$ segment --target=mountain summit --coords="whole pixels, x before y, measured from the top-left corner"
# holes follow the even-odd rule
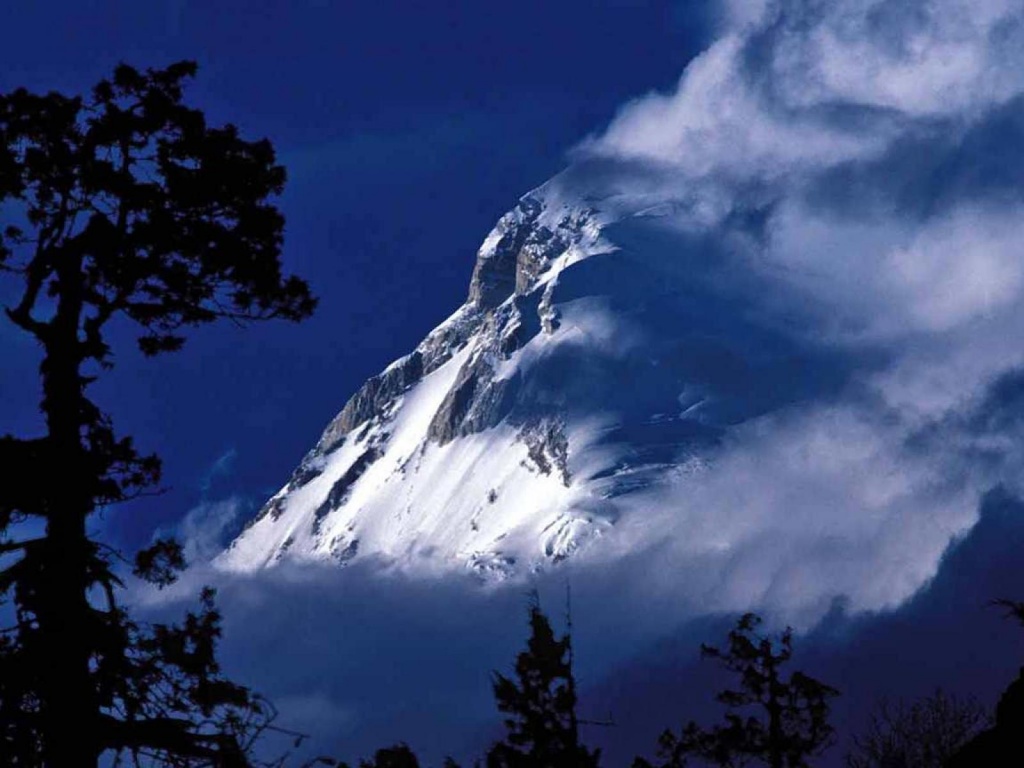
[[[427,336],[417,348],[365,383],[332,421],[289,480],[218,560],[221,567],[243,570],[265,567],[286,558],[335,560],[341,564],[369,554],[402,564],[466,568],[490,578],[544,568],[599,542],[625,514],[635,514],[638,498],[702,470],[707,456],[728,425],[756,413],[781,394],[772,389],[796,363],[791,348],[746,325],[735,309],[723,309],[705,264],[694,270],[693,259],[707,261],[709,251],[662,227],[659,209],[644,209],[644,199],[609,188],[598,161],[571,169],[525,197],[496,224],[479,249],[466,302]]]

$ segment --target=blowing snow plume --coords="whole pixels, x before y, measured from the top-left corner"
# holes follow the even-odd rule
[[[223,569],[248,572],[286,560],[352,563],[367,557],[407,573],[469,572],[489,582],[525,578],[571,559],[579,570],[637,561],[649,590],[673,594],[691,613],[761,607],[806,626],[842,597],[853,611],[895,608],[933,577],[943,552],[977,521],[979,499],[995,485],[1013,486],[1022,468],[1012,392],[1023,370],[1024,207],[1019,180],[1024,169],[1024,7],[1018,2],[736,2],[725,8],[719,40],[690,64],[673,93],[648,95],[624,107],[605,131],[581,144],[569,169],[522,198],[486,238],[478,254],[466,302],[413,351],[362,386],[285,485],[216,562]]]

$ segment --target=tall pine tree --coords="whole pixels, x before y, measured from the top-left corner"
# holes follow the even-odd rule
[[[702,656],[718,661],[738,678],[738,687],[719,692],[717,698],[726,708],[725,723],[706,728],[691,721],[679,735],[668,729],[658,740],[662,768],[682,768],[695,758],[701,763],[731,768],[753,762],[773,768],[809,768],[808,759],[819,754],[832,743],[834,729],[829,721],[829,700],[838,695],[838,691],[800,671],[786,675],[782,669],[792,658],[792,630],[788,629],[777,638],[762,634],[757,629],[763,621],[752,612],[742,616],[728,635],[727,649],[702,644]],[[650,768],[650,762],[638,758],[633,768]]]
[[[208,592],[200,609],[179,624],[147,627],[132,620],[117,595],[122,586],[112,567],[118,555],[90,534],[88,522],[103,507],[137,497],[159,481],[159,460],[140,454],[89,395],[90,385],[114,365],[110,327],[132,333],[145,356],[178,350],[185,341],[183,330],[225,318],[241,323],[268,318],[303,319],[315,307],[305,282],[281,272],[283,217],[273,202],[286,180],[269,141],[245,141],[235,126],[211,127],[202,112],[183,103],[183,83],[196,72],[194,63],[182,62],[163,69],[141,71],[122,64],[85,97],[17,90],[0,96],[0,278],[5,278],[5,319],[35,342],[40,352],[42,434],[0,437],[0,596],[7,600],[11,621],[0,636],[0,764],[54,768],[94,768],[104,752],[126,753],[141,761],[174,766],[245,765],[245,734],[262,709],[248,691],[222,678],[215,656],[220,621]],[[181,549],[162,541],[138,559],[137,573],[164,585],[182,563]]]
[[[579,723],[576,712],[577,696],[572,666],[573,657],[571,632],[557,638],[546,615],[541,611],[538,599],[534,594],[529,610],[530,635],[526,649],[516,656],[514,679],[498,673],[494,674],[493,689],[498,709],[505,714],[506,738],[491,747],[486,758],[487,768],[592,768],[597,766],[599,753],[582,744],[579,734]]]

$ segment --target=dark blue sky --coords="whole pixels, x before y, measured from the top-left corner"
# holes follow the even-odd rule
[[[138,66],[160,66],[182,58],[197,59],[201,70],[188,96],[215,120],[236,122],[250,138],[271,138],[291,177],[282,204],[287,217],[286,266],[309,280],[321,300],[317,317],[301,325],[269,324],[243,331],[228,327],[197,331],[181,354],[146,362],[128,347],[117,351],[117,368],[95,388],[121,431],[164,458],[167,494],[115,512],[114,528],[125,547],[138,544],[206,497],[240,495],[257,505],[281,484],[326,423],[365,379],[407,351],[464,299],[476,248],[493,223],[518,197],[559,170],[573,144],[608,121],[621,103],[652,88],[669,88],[711,32],[702,4],[661,0],[526,0],[508,5],[459,0],[442,4],[401,0],[362,2],[230,0],[214,3],[173,0],[139,3],[134,0],[19,2],[0,5],[0,92],[19,87],[80,93],[122,61]],[[0,412],[3,431],[27,432],[35,425],[36,349],[4,328]]]

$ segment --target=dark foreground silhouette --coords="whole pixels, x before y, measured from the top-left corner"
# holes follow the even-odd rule
[[[159,459],[139,453],[90,396],[90,386],[115,364],[112,327],[133,336],[146,357],[181,349],[186,329],[226,318],[236,323],[273,318],[299,320],[311,314],[315,303],[304,282],[281,272],[282,216],[273,203],[286,178],[269,141],[246,141],[234,125],[210,126],[202,113],[183,102],[183,87],[197,67],[182,61],[164,69],[140,71],[123,64],[84,96],[16,91],[0,95],[0,269],[5,321],[38,346],[43,432],[36,436],[0,436],[0,596],[5,602],[0,647],[0,764],[54,768],[94,768],[104,753],[142,765],[245,767],[253,737],[268,725],[273,711],[252,692],[222,677],[214,652],[221,627],[211,591],[202,593],[199,610],[176,625],[147,626],[133,620],[118,597],[124,583],[114,572],[122,556],[90,533],[90,521],[103,508],[152,493],[161,476]],[[184,564],[180,546],[165,539],[135,558],[135,575],[166,586]]]

